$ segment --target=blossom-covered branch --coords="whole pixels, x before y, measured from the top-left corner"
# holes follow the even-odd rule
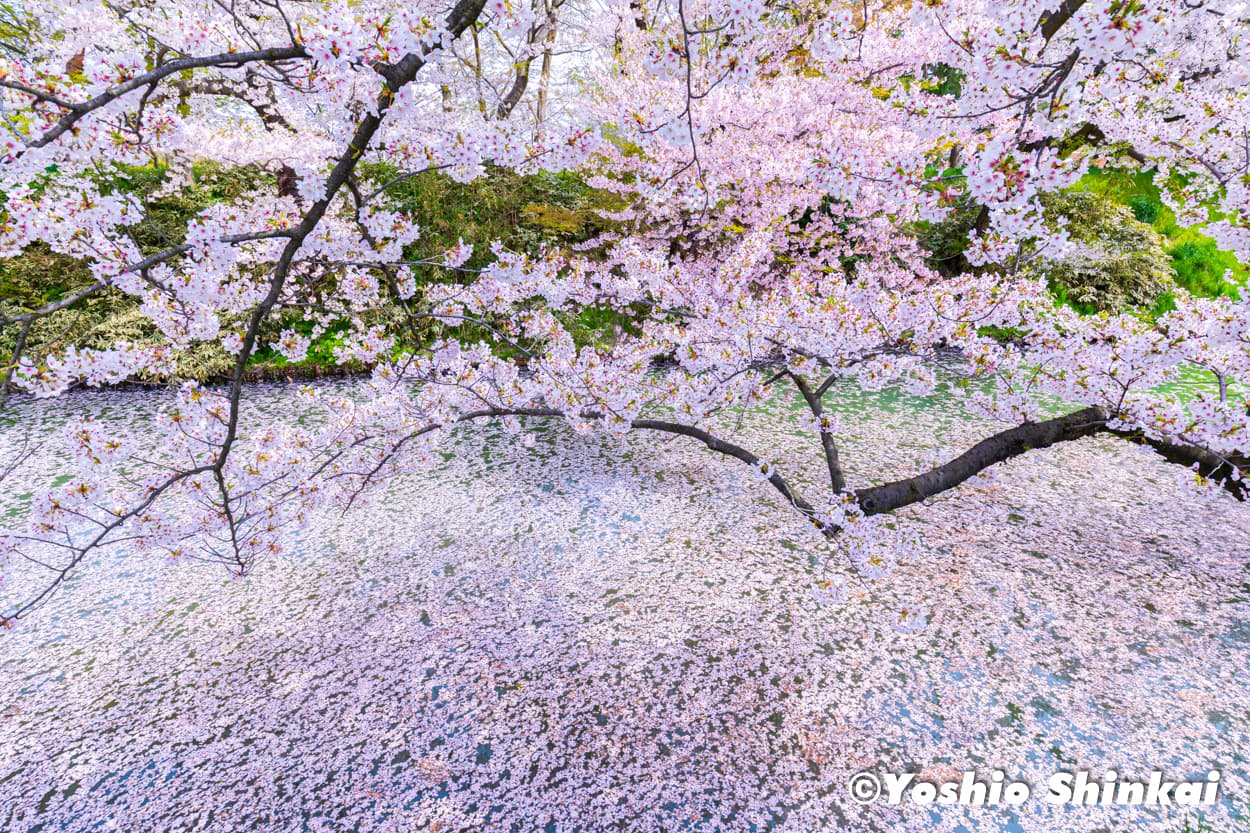
[[[946,491],[1028,450],[1101,434],[1152,447],[1202,490],[1244,499],[1250,441],[1250,303],[1229,294],[1201,298],[1178,289],[1157,309],[1123,307],[1088,316],[1056,300],[1049,271],[1089,252],[1046,206],[1100,165],[1123,162],[1154,183],[1182,225],[1196,225],[1243,261],[1250,259],[1250,155],[1245,18],[1234,0],[1185,3],[1052,0],[893,2],[690,0],[658,5],[462,1],[299,4],[184,0],[86,16],[53,1],[27,4],[45,36],[2,59],[0,257],[40,248],[82,263],[91,280],[0,317],[14,350],[2,384],[39,396],[135,378],[170,378],[178,354],[205,344],[229,356],[228,388],[179,387],[150,437],[108,437],[88,421],[74,423],[75,477],[37,496],[31,526],[3,538],[9,560],[52,575],[52,583],[11,601],[2,616],[25,615],[94,550],[122,538],[177,559],[208,561],[245,575],[318,505],[350,505],[388,479],[436,462],[452,426],[490,417],[519,432],[518,420],[541,416],[613,437],[638,429],[685,437],[745,464],[869,573],[894,534],[881,516]],[[438,245],[398,195],[424,178],[467,184],[487,172],[573,171],[596,196],[597,231],[574,244]],[[856,484],[857,450],[840,431],[835,398],[844,384],[924,396],[943,385],[999,429],[969,450],[908,478],[885,470]],[[372,373],[356,398],[304,391],[320,420],[281,429],[248,422],[244,379],[261,350],[305,362],[316,344],[337,363]],[[139,234],[151,207],[115,182],[118,172],[157,168],[171,191],[206,162],[261,172],[253,191],[201,208],[159,246]],[[793,385],[823,464],[819,478],[786,472],[732,435],[732,417],[760,404],[783,378]],[[102,296],[126,299],[155,333],[151,339],[30,351],[32,329]],[[938,268],[915,232],[969,207],[975,215],[956,268]],[[539,93],[565,96],[536,126],[519,117],[534,57],[554,54],[557,6],[561,57],[577,64],[544,77]]]

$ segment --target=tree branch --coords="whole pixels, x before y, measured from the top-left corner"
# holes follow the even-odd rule
[[[1234,480],[1232,476],[1250,470],[1250,458],[1242,456],[1225,457],[1199,446],[1174,443],[1145,436],[1141,432],[1108,428],[1106,412],[1096,405],[1057,418],[1016,426],[983,440],[958,457],[913,477],[855,491],[858,501],[865,514],[882,514],[929,498],[956,486],[989,467],[1029,451],[1101,433],[1111,434],[1139,444],[1148,445],[1169,461],[1188,467],[1198,463],[1199,473],[1205,477],[1222,481],[1222,487],[1240,501],[1250,499],[1250,489],[1244,480]]]
[[[49,144],[74,127],[81,118],[109,104],[130,92],[155,84],[167,77],[192,69],[219,66],[233,67],[256,62],[274,62],[307,57],[307,52],[301,44],[246,52],[220,54],[175,60],[112,87],[91,99],[70,105],[69,110],[56,124],[39,138],[28,143],[28,148],[38,148]]]
[[[222,471],[237,435],[239,406],[247,363],[255,347],[261,325],[279,299],[292,263],[307,238],[321,221],[338,192],[347,182],[384,120],[397,92],[413,80],[424,65],[424,57],[436,47],[428,47],[417,53],[410,53],[393,64],[374,66],[375,70],[386,80],[386,87],[378,97],[376,111],[368,115],[359,123],[347,147],[337,161],[326,181],[323,196],[310,206],[299,225],[290,231],[288,242],[275,265],[268,293],[252,312],[236,362],[229,395],[230,413],[215,470]],[[449,14],[445,24],[453,37],[457,37],[476,21],[484,7],[486,0],[460,0]]]
[[[763,461],[754,454],[737,445],[721,439],[702,429],[692,426],[658,420],[638,419],[631,422],[632,428],[654,430],[690,437],[698,440],[711,450],[742,461],[758,469]],[[776,467],[771,465],[767,480],[797,509],[810,518],[814,517],[813,507],[799,496],[782,476],[777,472]]]
[[[80,289],[39,309],[0,318],[0,326],[18,323],[25,323],[47,316],[71,306],[84,299],[111,286],[107,280],[101,280]],[[141,272],[180,254],[184,254],[194,247],[189,244],[179,244],[121,268],[119,274]],[[219,242],[234,244],[289,237],[291,233],[286,230],[269,230],[264,231],[227,235],[219,238]]]
[[[831,484],[834,493],[841,493],[845,488],[845,480],[840,464],[838,448],[831,432],[825,430],[821,423],[823,414],[822,393],[827,388],[822,387],[819,392],[814,392],[801,375],[793,373],[788,373],[807,403],[817,423],[817,431],[825,456]]]
[[[381,125],[398,91],[413,80],[424,64],[425,56],[434,46],[417,53],[410,53],[394,64],[374,66],[386,81],[386,88],[378,98],[376,112],[368,115],[360,122],[327,179],[323,197],[312,204],[298,225],[280,234],[288,240],[273,270],[268,293],[252,312],[235,367],[228,397],[230,408],[219,450],[213,463],[175,472],[159,485],[148,489],[142,501],[125,511],[118,511],[83,545],[72,545],[73,556],[64,568],[57,570],[51,583],[33,598],[20,605],[10,615],[0,614],[0,627],[19,618],[45,601],[87,555],[107,541],[109,534],[152,505],[161,494],[178,483],[205,472],[211,473],[221,487],[224,514],[229,518],[231,498],[221,477],[237,435],[243,379],[247,362],[255,346],[261,325],[279,298],[292,262],[304,242],[325,215],[338,190],[344,186]],[[293,47],[289,50],[268,50],[207,58],[175,61],[160,68],[158,78],[193,67],[266,60],[273,61],[305,55],[303,47]],[[486,0],[459,0],[446,19],[446,27],[456,38],[478,18]],[[154,83],[153,72],[114,87],[87,103],[102,106],[135,88]],[[60,121],[62,133],[87,111],[87,105],[81,105]],[[56,138],[46,136],[44,144]]]
[[[1200,446],[1174,443],[1145,436],[1142,432],[1107,428],[1106,432],[1140,445],[1148,446],[1170,462],[1189,468],[1197,464],[1199,474],[1209,479],[1221,481],[1224,489],[1242,502],[1250,498],[1250,486],[1246,479],[1233,480],[1232,476],[1250,472],[1250,456],[1237,454],[1222,456]]]
[[[1039,22],[1041,34],[1048,42],[1071,18],[1085,4],[1086,0],[1063,0],[1058,9],[1052,13],[1045,14]]]

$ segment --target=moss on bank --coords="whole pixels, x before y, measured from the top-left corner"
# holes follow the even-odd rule
[[[1197,228],[1180,227],[1148,172],[1110,167],[1092,172],[1065,193],[1048,197],[1046,209],[1053,222],[1064,222],[1082,247],[1080,255],[1045,264],[1056,299],[1083,311],[1137,309],[1151,315],[1172,307],[1172,287],[1179,286],[1199,296],[1234,295],[1245,285],[1249,270]],[[590,240],[616,227],[605,215],[622,208],[619,197],[591,188],[575,174],[541,172],[524,176],[494,167],[472,182],[458,182],[437,171],[404,178],[392,165],[362,165],[360,188],[366,193],[385,187],[383,199],[413,219],[422,229],[421,239],[405,252],[413,260],[436,257],[462,240],[474,247],[467,268],[478,269],[491,261],[490,244],[533,255],[548,246],[566,246]],[[144,255],[182,243],[188,220],[210,206],[280,189],[277,177],[256,167],[228,168],[197,162],[185,184],[169,188],[168,172],[160,166],[119,166],[99,176],[102,189],[133,194],[145,204],[146,216],[130,232]],[[110,290],[34,323],[28,336],[27,355],[37,361],[70,346],[103,348],[120,340],[157,343],[162,337],[130,296]],[[88,266],[36,243],[21,256],[0,261],[0,313],[34,310],[93,283]],[[315,336],[306,360],[292,365],[267,343],[287,326],[310,335],[313,325],[290,313],[266,324],[259,348],[250,359],[251,378],[286,378],[358,370],[338,367],[333,352],[342,342],[342,325]],[[963,256],[969,231],[985,221],[980,207],[966,200],[942,223],[917,223],[916,233],[933,254],[931,264],[947,275],[971,268]],[[564,320],[579,343],[607,343],[634,324],[627,313],[590,308]],[[179,356],[176,376],[204,381],[224,378],[234,362],[217,343],[192,346]],[[459,279],[436,265],[414,266],[418,286]],[[421,347],[433,331],[414,329],[401,334],[403,348]],[[0,349],[11,355],[19,330],[0,327]],[[401,317],[393,303],[365,317]],[[476,334],[466,326],[456,334],[472,339]]]
[[[497,240],[510,250],[536,255],[546,246],[561,246],[588,240],[613,226],[601,213],[621,207],[615,196],[590,188],[574,174],[542,172],[525,176],[492,168],[484,176],[464,184],[435,171],[408,178],[386,187],[384,199],[415,221],[423,231],[420,240],[405,253],[411,259],[436,257],[461,240],[475,247],[468,268],[485,266],[491,260],[490,245]],[[197,162],[187,183],[170,189],[167,170],[160,166],[117,166],[97,180],[103,191],[132,194],[145,205],[145,219],[128,231],[143,254],[147,256],[184,242],[187,222],[208,207],[278,190],[277,177],[253,167],[228,168]],[[36,321],[28,334],[26,355],[36,361],[69,347],[104,348],[120,340],[149,343],[163,340],[157,328],[140,313],[137,299],[114,290],[95,294],[79,304]],[[0,313],[11,314],[38,309],[95,282],[86,264],[36,243],[19,257],[0,259]],[[293,365],[266,343],[286,326],[310,335],[313,325],[288,314],[268,323],[249,365],[250,378],[301,378],[362,369],[337,366],[333,353],[342,342],[342,327],[333,327],[314,339],[306,360]],[[215,342],[197,344],[180,354],[175,376],[203,381],[225,378],[233,369],[233,359]],[[376,189],[393,182],[400,172],[387,165],[362,166],[362,189]],[[419,286],[447,280],[447,271],[432,265],[413,268]],[[18,327],[0,328],[0,350],[11,357],[18,335]],[[603,328],[592,310],[575,328],[588,335]],[[380,319],[400,313],[393,304],[367,316]],[[407,332],[408,341],[419,341],[424,334]]]

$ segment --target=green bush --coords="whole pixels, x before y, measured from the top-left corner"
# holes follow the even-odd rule
[[[409,256],[415,259],[436,257],[462,240],[474,246],[474,254],[466,266],[478,269],[491,260],[489,245],[497,239],[509,250],[534,254],[544,245],[564,245],[584,241],[614,226],[599,214],[623,207],[616,196],[588,187],[577,175],[568,172],[522,175],[493,167],[481,177],[463,184],[440,172],[429,172],[408,178],[387,188],[384,194],[390,205],[415,221],[422,230],[421,238],[412,246]],[[391,165],[376,164],[361,167],[370,192],[393,181],[400,173]],[[428,267],[418,270],[418,279],[441,280],[446,277],[442,270]]]
[[[1175,244],[1168,249],[1176,275],[1176,282],[1195,295],[1214,297],[1222,295],[1235,297],[1239,291],[1236,279],[1238,271],[1244,272],[1245,267],[1239,263],[1231,252],[1220,250],[1213,239],[1191,231],[1177,235]]]
[[[392,207],[414,220],[422,229],[421,237],[404,252],[412,260],[436,258],[460,240],[473,245],[473,254],[464,266],[469,270],[482,268],[494,259],[489,246],[497,240],[508,250],[536,256],[545,246],[568,246],[585,241],[616,227],[601,215],[622,209],[623,203],[617,195],[591,188],[576,174],[543,172],[526,175],[492,167],[483,176],[464,184],[436,171],[410,177],[386,189],[386,199]],[[590,309],[565,322],[579,343],[601,342],[626,325],[620,314]],[[418,286],[464,280],[467,276],[432,265],[416,265],[413,270]],[[399,172],[390,165],[369,165],[362,170],[370,191],[392,182]],[[483,335],[469,325],[455,328],[442,327],[436,333],[471,340]],[[407,333],[405,347],[418,347],[436,334],[432,328]]]
[[[1067,212],[1071,235],[1095,251],[1103,251],[1108,257],[1085,257],[1058,266],[1051,264],[1051,288],[1058,302],[1088,313],[1124,305],[1136,305],[1156,314],[1175,308],[1173,285],[1200,297],[1235,296],[1244,291],[1250,270],[1231,253],[1223,250],[1199,228],[1180,227],[1174,212],[1163,203],[1152,171],[1110,167],[1089,172],[1065,195],[1047,197],[1052,220]],[[964,256],[969,233],[982,218],[981,208],[965,197],[941,223],[919,222],[912,227],[920,243],[931,253],[927,263],[942,274],[954,275],[971,269]],[[1108,215],[1102,219],[1081,215],[1080,195],[1098,199],[1086,204],[1085,211]],[[1144,245],[1142,263],[1135,265],[1131,250],[1138,245]],[[1161,245],[1166,277],[1159,274]],[[1145,273],[1136,277],[1131,270],[1145,265]],[[942,171],[949,178],[960,174],[957,170]],[[1112,283],[1124,283],[1122,290],[1111,290]],[[1114,239],[1126,235],[1140,235],[1140,239]],[[1166,185],[1184,184],[1174,177]],[[1157,236],[1146,235],[1142,228],[1153,230]],[[940,173],[935,165],[930,174]]]
[[[1110,167],[1088,173],[1075,185],[1075,190],[1100,195],[1129,207],[1137,220],[1151,225],[1164,239],[1164,246],[1171,259],[1176,284],[1193,294],[1204,297],[1237,296],[1250,278],[1250,268],[1239,262],[1231,252],[1220,250],[1213,239],[1202,233],[1201,227],[1183,227],[1177,223],[1175,213],[1162,203],[1160,191],[1152,171]],[[1165,184],[1178,185],[1183,182],[1177,177]]]
[[[1043,261],[1043,268],[1058,299],[1085,311],[1118,311],[1132,307],[1152,308],[1174,287],[1171,264],[1161,235],[1150,226],[1137,220],[1128,208],[1105,197],[1085,192],[1046,195],[1043,201],[1046,217],[1054,224],[1065,223],[1071,239],[1079,246],[1077,251],[1057,260]]]
[[[965,198],[949,212],[946,218],[938,222],[919,222],[912,228],[919,242],[930,253],[926,261],[929,266],[941,274],[951,276],[973,270],[964,254],[968,244],[969,234],[976,225],[981,214],[981,206]]]
[[[1142,195],[1137,195],[1130,198],[1128,206],[1137,220],[1143,223],[1152,224],[1158,219],[1161,202]]]
[[[590,188],[574,174],[542,172],[524,176],[494,168],[472,182],[460,183],[436,171],[411,177],[386,189],[383,199],[415,219],[423,235],[405,254],[413,260],[436,258],[461,239],[475,247],[467,268],[479,268],[491,260],[490,244],[499,239],[510,250],[536,254],[544,245],[564,245],[584,241],[613,227],[600,213],[621,208],[617,197]],[[277,191],[276,177],[255,166],[225,168],[211,164],[195,163],[187,186],[166,189],[167,169],[161,165],[117,165],[96,175],[96,183],[105,193],[118,192],[135,195],[145,205],[146,217],[129,231],[145,256],[184,242],[187,221],[211,205],[247,198],[249,194]],[[36,322],[28,335],[26,356],[37,362],[69,346],[103,348],[121,339],[148,343],[162,340],[156,328],[139,313],[136,298],[108,290]],[[94,282],[88,265],[36,243],[18,257],[0,260],[0,312],[12,314],[36,309]],[[215,342],[192,346],[179,355],[176,376],[204,381],[226,377],[233,369],[233,359]],[[289,362],[266,344],[288,327],[309,335],[313,325],[290,311],[265,324],[251,363],[258,371],[287,368]],[[591,310],[570,324],[581,340],[599,339],[619,328],[619,315]],[[343,324],[315,337],[303,365],[325,368],[334,365],[333,350],[342,343]],[[389,165],[363,166],[360,190],[367,194],[396,178],[398,171]],[[432,265],[413,268],[419,285],[459,279],[457,275]],[[367,325],[386,319],[404,320],[399,306],[391,300],[361,317]],[[432,333],[424,323],[406,332],[403,347],[420,347]],[[12,353],[18,334],[18,327],[0,328],[0,349]]]
[[[145,256],[184,242],[187,221],[212,204],[241,198],[273,184],[273,179],[256,168],[230,168],[198,163],[192,167],[190,185],[159,196],[168,175],[166,167],[156,164],[143,166],[119,165],[95,175],[97,184],[104,193],[120,192],[134,195],[144,203],[147,216],[129,232]],[[123,339],[146,344],[163,340],[154,324],[139,313],[137,299],[117,291],[109,290],[95,294],[79,304],[35,321],[28,335],[25,356],[37,362],[70,346],[102,350]],[[95,282],[87,264],[36,243],[17,257],[0,260],[0,311],[10,315],[36,309]],[[176,377],[206,381],[227,375],[234,362],[216,342],[191,346],[177,356]],[[16,344],[18,327],[0,328],[0,349],[9,357]]]

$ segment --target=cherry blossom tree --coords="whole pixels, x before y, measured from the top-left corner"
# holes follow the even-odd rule
[[[96,549],[124,539],[171,558],[219,562],[244,575],[318,505],[350,503],[387,478],[434,463],[449,427],[496,419],[515,433],[552,418],[611,435],[638,430],[685,437],[745,464],[871,576],[904,546],[882,518],[1030,450],[1104,433],[1153,448],[1203,489],[1245,499],[1250,433],[1241,383],[1250,375],[1250,305],[1178,294],[1175,310],[1153,317],[1130,311],[1086,317],[1053,302],[1042,266],[1073,247],[1065,231],[1044,222],[1039,195],[1073,184],[1093,162],[1121,156],[1152,170],[1178,214],[1250,260],[1250,59],[1243,53],[1250,20],[1235,0],[934,0],[923,2],[675,0],[583,6],[467,0],[449,4],[181,0],[163,3],[26,3],[31,39],[3,61],[2,255],[15,256],[36,242],[89,263],[95,282],[2,322],[18,332],[3,383],[40,396],[167,371],[178,349],[217,340],[236,361],[225,389],[182,385],[156,436],[109,436],[88,420],[74,423],[75,477],[35,497],[31,527],[5,535],[4,557],[42,569],[45,580],[3,612],[6,624],[31,612]],[[611,232],[575,248],[518,254],[497,245],[486,268],[468,270],[469,248],[421,252],[422,230],[387,197],[397,182],[437,172],[468,181],[488,168],[577,170],[621,201]],[[937,363],[966,382],[968,405],[1005,423],[1002,431],[912,477],[877,483],[848,483],[828,398],[837,380],[931,391]],[[269,323],[296,314],[315,328],[347,327],[336,359],[373,368],[365,399],[302,391],[325,420],[280,428],[247,421],[243,377]],[[144,206],[100,186],[99,170],[159,160],[176,176],[198,160],[268,166],[285,186],[207,209],[188,222],[183,242],[149,254],[132,237]],[[808,408],[813,447],[823,459],[822,489],[801,495],[795,477],[721,431],[722,414],[758,402],[779,385],[792,385]],[[107,291],[134,296],[163,338],[32,359],[24,348],[32,322]],[[534,59],[551,54],[557,15],[577,14],[562,48],[579,62],[559,91],[577,93],[540,123],[513,118]],[[939,275],[907,229],[918,220],[940,220],[963,197],[982,207],[963,275]],[[1217,381],[1211,393],[1184,402],[1160,388],[1195,366]],[[591,312],[619,322],[604,338],[575,339],[572,321]],[[309,335],[287,328],[271,345],[294,362],[308,354]],[[361,175],[366,162],[384,162],[402,172],[378,184]],[[492,50],[467,72],[469,40]],[[903,609],[900,628],[923,627],[923,611]],[[404,328],[436,333],[410,350]],[[442,279],[417,282],[417,266],[438,268]],[[483,81],[501,68],[512,84]],[[1065,152],[1076,138],[1091,152]]]

